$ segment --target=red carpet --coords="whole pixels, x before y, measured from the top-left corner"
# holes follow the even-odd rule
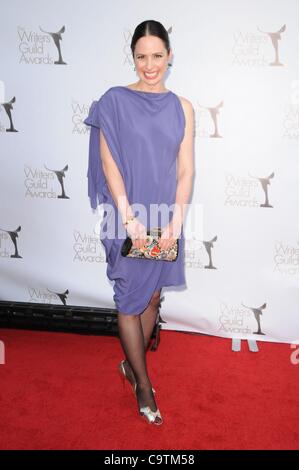
[[[128,384],[124,390],[116,367],[123,356],[118,338],[69,334],[0,329],[0,340],[4,341],[6,352],[6,365],[0,365],[1,387],[1,412],[0,449],[244,449],[298,449],[299,437],[298,419],[299,415],[299,365],[293,365],[290,361],[291,348],[289,344],[259,343],[260,353],[250,353],[244,341],[241,353],[232,353],[230,340],[207,336],[188,334],[170,331],[162,331],[158,351],[148,353],[148,363],[153,385],[157,392],[157,402],[164,419],[162,426],[151,425],[139,416],[133,393]]]

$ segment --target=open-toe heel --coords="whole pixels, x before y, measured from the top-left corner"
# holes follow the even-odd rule
[[[118,368],[120,375],[123,381],[123,386],[125,386],[125,380],[127,380],[131,386],[134,394],[136,395],[136,381],[135,381],[132,383],[129,379],[128,374],[127,376],[124,364],[126,360],[122,360],[119,365]],[[156,392],[153,387],[152,389],[153,393],[155,394]]]
[[[147,421],[151,424],[161,425],[163,423],[163,419],[159,410],[158,407],[156,411],[152,411],[149,406],[144,406],[142,407],[138,407],[139,409],[139,414],[147,419]],[[137,382],[134,387],[134,391],[137,399]],[[152,389],[153,393],[155,393],[153,387]]]
[[[145,417],[148,421],[150,423],[156,424],[157,425],[161,425],[163,422],[163,420],[160,412],[158,408],[155,412],[151,410],[149,406],[145,406],[147,407],[142,407],[139,409],[140,415]]]
[[[123,379],[123,384],[125,387],[125,380],[127,380],[131,386],[134,394],[135,394],[135,389],[136,383],[135,381],[132,383],[129,378],[127,374],[126,375],[125,365],[124,367],[125,360],[122,360],[119,365],[118,368],[120,374],[122,379]]]

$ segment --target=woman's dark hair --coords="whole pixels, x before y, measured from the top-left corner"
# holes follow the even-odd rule
[[[167,31],[163,25],[159,22],[154,20],[146,20],[141,23],[136,27],[132,37],[131,44],[131,49],[133,58],[134,60],[134,53],[136,44],[138,40],[142,37],[150,35],[157,36],[163,41],[168,54],[169,54],[170,50],[170,45],[169,36]]]

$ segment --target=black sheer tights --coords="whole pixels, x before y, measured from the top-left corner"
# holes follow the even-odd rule
[[[156,411],[157,407],[152,389],[152,385],[148,375],[146,360],[146,353],[155,324],[157,319],[157,315],[159,311],[160,297],[161,290],[154,293],[148,306],[141,314],[135,315],[129,315],[118,312],[118,328],[121,344],[126,357],[126,370],[131,382],[136,381],[137,385],[137,390],[136,390],[139,407],[149,406],[152,411]]]

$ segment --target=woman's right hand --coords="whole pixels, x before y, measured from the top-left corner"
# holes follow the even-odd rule
[[[126,230],[131,238],[133,243],[133,247],[139,249],[140,249],[146,244],[147,238],[146,227],[140,222],[139,222],[137,218],[135,218],[127,224],[126,229]]]

